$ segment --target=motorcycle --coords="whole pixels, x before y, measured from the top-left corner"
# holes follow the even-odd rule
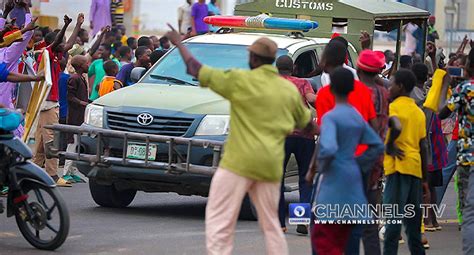
[[[54,250],[61,246],[68,236],[70,223],[68,211],[65,203],[56,187],[55,181],[42,169],[30,161],[33,155],[29,147],[18,138],[14,136],[12,132],[19,126],[22,120],[21,114],[7,109],[0,109],[0,186],[8,189],[6,201],[6,209],[7,217],[15,216],[16,222],[24,238],[33,246],[39,249],[46,250]],[[2,201],[0,199],[0,213],[3,213],[5,208]]]

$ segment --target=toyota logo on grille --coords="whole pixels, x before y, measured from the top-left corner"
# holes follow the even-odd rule
[[[142,113],[137,116],[137,121],[140,125],[145,126],[151,125],[153,122],[154,118],[151,114],[147,113]]]

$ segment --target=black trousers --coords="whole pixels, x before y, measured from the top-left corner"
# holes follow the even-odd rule
[[[310,203],[312,187],[306,183],[305,178],[308,171],[311,160],[312,155],[315,149],[315,140],[301,137],[287,137],[285,144],[285,149],[284,174],[285,174],[287,165],[290,158],[291,154],[294,154],[297,162],[298,167],[299,181],[299,189],[300,203]],[[286,213],[288,209],[286,206],[284,195],[284,177],[281,186],[281,193],[279,205],[279,219],[282,227],[286,227]]]

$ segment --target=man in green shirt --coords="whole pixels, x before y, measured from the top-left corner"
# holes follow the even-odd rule
[[[100,54],[100,58],[92,62],[89,68],[88,73],[89,79],[94,79],[93,86],[91,89],[90,95],[89,99],[93,101],[99,98],[98,87],[98,85],[106,75],[103,65],[107,60],[110,60],[111,50],[111,46],[107,44],[101,44],[98,50],[99,54]],[[119,70],[121,68],[121,64],[115,59],[112,60],[119,66]]]
[[[232,253],[235,226],[244,196],[248,193],[257,211],[260,224],[265,236],[267,254],[288,254],[288,247],[280,225],[277,213],[283,168],[285,138],[296,128],[306,128],[311,131],[315,128],[309,109],[303,105],[299,92],[292,83],[280,77],[277,69],[273,66],[278,48],[275,42],[265,37],[259,39],[249,47],[249,63],[251,70],[222,70],[201,65],[181,42],[181,36],[173,27],[166,35],[181,53],[190,75],[197,77],[202,87],[207,87],[228,100],[231,105],[230,130],[225,147],[225,152],[219,167],[212,180],[206,210],[206,237],[208,254],[216,254],[223,255]]]

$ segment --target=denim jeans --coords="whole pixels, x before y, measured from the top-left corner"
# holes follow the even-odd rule
[[[411,254],[424,255],[425,251],[421,239],[421,232],[422,214],[420,206],[422,199],[422,179],[413,176],[395,173],[387,176],[386,185],[383,198],[383,203],[386,204],[398,205],[401,214],[402,209],[408,204],[412,204],[415,206],[414,210],[415,216],[411,218],[404,218],[403,221],[408,239],[408,245]],[[401,232],[401,224],[391,224],[387,223],[384,242],[383,255],[394,255],[398,254],[399,239]],[[388,220],[392,220],[395,218],[390,218]]]
[[[437,202],[438,206],[440,205],[444,196],[450,181],[452,178],[456,170],[457,152],[457,140],[452,140],[448,145],[448,165],[444,168],[442,169],[443,181],[443,186],[439,187],[436,187],[437,198]]]

